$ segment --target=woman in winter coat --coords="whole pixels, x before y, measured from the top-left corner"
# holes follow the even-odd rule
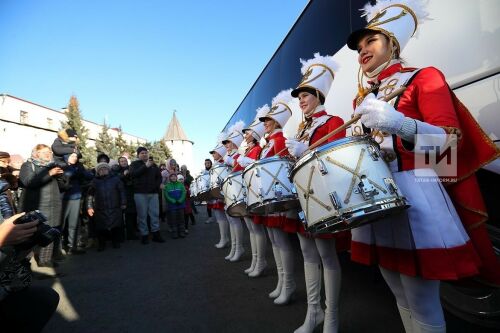
[[[29,212],[35,210],[40,210],[47,218],[47,223],[53,227],[59,227],[61,220],[62,203],[60,193],[60,188],[65,188],[67,185],[66,179],[63,175],[64,171],[60,167],[53,165],[53,159],[52,152],[49,146],[42,144],[38,144],[32,151],[31,158],[22,164],[19,176],[20,184],[24,189],[21,195],[19,211]],[[53,260],[54,244],[52,243],[45,247],[35,249],[35,259],[39,267],[54,267],[58,265]]]
[[[103,251],[105,247],[105,240],[108,234],[111,234],[112,246],[119,249],[120,232],[123,221],[122,210],[126,209],[126,195],[123,183],[119,177],[111,176],[109,163],[100,163],[95,167],[97,175],[92,182],[89,189],[89,195],[87,205],[87,209],[88,215],[94,218],[95,227],[98,237],[98,251]]]

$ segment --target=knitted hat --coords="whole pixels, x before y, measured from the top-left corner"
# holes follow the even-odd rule
[[[0,151],[0,158],[10,158],[10,154],[7,152]]]
[[[109,171],[110,169],[110,167],[108,163],[103,162],[99,163],[98,163],[95,168],[97,174],[100,170],[104,168],[108,169]]]

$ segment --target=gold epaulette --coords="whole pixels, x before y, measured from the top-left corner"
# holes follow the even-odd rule
[[[403,68],[403,67],[398,71],[401,73],[413,72],[414,71],[418,69],[418,68],[411,67],[407,67]]]

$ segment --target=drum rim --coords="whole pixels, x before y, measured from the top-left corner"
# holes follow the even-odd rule
[[[398,208],[406,209],[412,206],[408,201],[406,197],[396,196],[391,196],[390,200],[384,199],[379,200],[374,204],[386,204],[395,205],[387,209],[382,209],[370,212],[362,215],[369,215],[377,212],[381,212]],[[338,214],[336,215],[332,214],[327,217],[323,217],[311,226],[312,227],[318,224],[335,221],[336,219],[341,218],[344,214]],[[363,210],[373,205],[366,204],[358,207],[354,210],[350,212],[356,218],[360,216],[359,213]],[[338,209],[336,212],[339,213]]]
[[[242,171],[236,171],[238,172],[233,172],[231,173],[223,180],[222,185],[223,186],[226,181],[230,178],[233,178],[239,175],[240,174],[242,174]]]
[[[243,171],[243,178],[245,174],[246,173],[256,165],[258,165],[270,163],[278,160],[283,161],[281,160],[287,161],[291,164],[293,164],[293,160],[287,157],[273,156],[270,157],[259,159],[255,161],[251,164],[246,167],[245,168]]]
[[[246,206],[246,204],[244,200],[240,200],[232,203],[231,205],[227,206],[226,211],[227,209],[229,215],[229,210],[234,207],[238,205],[242,204],[246,207],[245,209],[246,215],[242,215],[245,216],[247,216],[249,212],[248,211],[248,206]]]
[[[230,170],[230,167],[224,164],[217,164],[219,165],[214,165],[208,172],[209,175],[211,175],[215,169],[217,169],[223,167]]]
[[[290,177],[292,180],[294,176],[303,165],[307,164],[310,160],[314,158],[314,155],[323,153],[325,151],[335,147],[354,142],[369,142],[378,146],[379,146],[373,138],[369,135],[355,135],[357,136],[344,137],[331,142],[325,144],[308,153],[297,160],[293,166],[290,172]]]

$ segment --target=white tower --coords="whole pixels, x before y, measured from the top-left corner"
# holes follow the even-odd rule
[[[193,173],[194,169],[193,152],[192,145],[193,147],[194,142],[189,140],[188,139],[178,120],[176,116],[176,111],[174,110],[172,119],[169,124],[166,132],[163,138],[164,142],[170,150],[174,159],[176,160],[179,166],[186,165],[188,169]]]

